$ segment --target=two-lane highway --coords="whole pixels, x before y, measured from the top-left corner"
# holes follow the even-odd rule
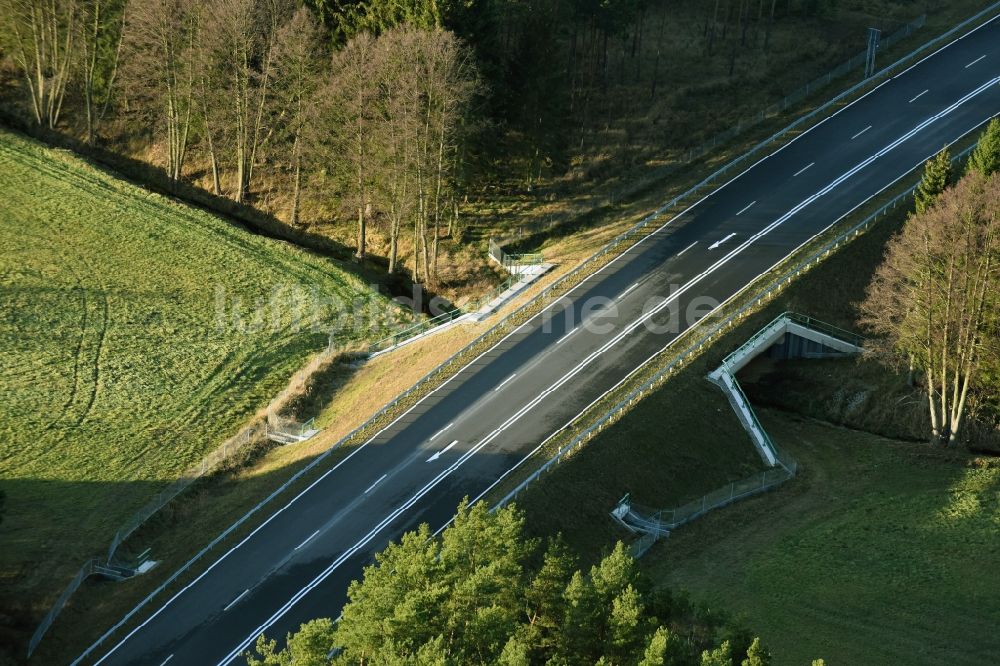
[[[1000,113],[1000,22],[993,21],[923,60],[759,162],[662,227],[572,290],[568,297],[526,322],[295,497],[275,501],[270,518],[177,594],[153,602],[140,626],[113,637],[80,659],[109,664],[221,664],[237,662],[262,631],[278,639],[311,617],[339,615],[348,584],[387,542],[424,521],[436,529],[448,522],[462,496],[479,497],[499,478],[580,411],[672,341],[691,324],[823,230],[890,185],[945,146]]]

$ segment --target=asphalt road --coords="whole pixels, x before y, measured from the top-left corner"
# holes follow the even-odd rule
[[[796,248],[882,190],[942,148],[1000,112],[1000,21],[993,22],[922,61],[761,161],[664,226],[577,287],[566,298],[516,330],[296,497],[274,503],[274,515],[176,596],[155,601],[143,624],[126,635],[115,635],[85,660],[108,664],[210,664],[245,663],[240,655],[262,631],[279,638],[309,618],[339,615],[348,584],[389,540],[425,521],[435,529],[447,523],[462,497],[478,497],[541,442],[712,308],[727,299]]]

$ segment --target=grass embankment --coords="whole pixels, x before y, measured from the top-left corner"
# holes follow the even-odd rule
[[[970,457],[911,443],[902,443],[770,410],[761,412],[762,421],[773,438],[801,462],[800,476],[775,492],[715,512],[679,530],[642,560],[643,568],[661,584],[688,590],[696,600],[741,616],[776,654],[775,664],[803,664],[820,655],[830,664],[936,664],[973,665],[992,663],[1000,647],[1000,580],[993,574],[1000,559],[1000,466],[977,467]]]
[[[33,614],[53,598],[86,558],[105,551],[116,529],[155,493],[214,448],[279,392],[307,358],[326,347],[328,329],[339,344],[349,345],[378,334],[399,311],[339,265],[280,242],[253,235],[224,220],[144,191],[69,156],[6,131],[0,133],[0,282],[3,294],[0,345],[4,350],[0,380],[0,482],[7,494],[6,511],[0,530],[0,603],[9,615]],[[365,317],[337,318],[364,309]],[[234,312],[242,315],[244,327],[234,323]]]
[[[900,443],[768,411],[765,422],[776,442],[801,461],[801,476],[772,493],[714,513],[678,530],[643,557],[642,566],[659,583],[688,590],[715,609],[741,615],[774,649],[778,663],[804,663],[821,655],[833,663],[986,663],[998,647],[994,628],[1000,613],[1000,589],[986,574],[1000,558],[1000,467],[978,468],[969,454],[931,450],[925,444]],[[528,515],[528,530],[538,534],[559,530],[591,560],[625,535],[606,514],[625,491],[643,505],[671,507],[721,486],[758,464],[750,441],[737,424],[722,393],[703,379],[724,355],[784,310],[803,312],[848,329],[857,329],[856,308],[887,241],[904,219],[904,207],[791,285],[766,307],[718,340],[713,346],[517,499]],[[838,385],[843,372],[831,373],[823,363],[797,398],[783,398],[783,403],[812,404],[826,378],[825,396],[845,390],[844,412],[851,401],[850,388]],[[893,397],[878,404],[920,397],[905,391],[905,380],[873,365],[852,369],[857,382],[873,381],[868,391],[892,386]],[[888,408],[873,417],[888,428],[894,412]],[[779,387],[786,392],[796,390],[790,380]]]

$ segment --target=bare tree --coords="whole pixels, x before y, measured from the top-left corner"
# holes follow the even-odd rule
[[[0,16],[3,20],[4,50],[8,51],[21,71],[29,91],[34,119],[40,125],[55,128],[59,121],[67,88],[71,75],[79,11],[77,0],[0,0]]]
[[[268,136],[266,124],[270,108],[274,69],[275,46],[279,28],[293,12],[290,0],[219,0],[206,13],[205,31],[220,70],[219,89],[223,94],[219,97],[224,101],[223,123],[235,168],[233,200],[244,202],[248,194],[259,152]]]
[[[376,103],[379,94],[375,73],[375,39],[367,34],[361,34],[350,40],[333,58],[328,79],[320,94],[322,118],[318,126],[328,131],[330,164],[343,186],[343,199],[357,214],[357,242],[356,257],[360,260],[366,256],[367,229],[366,212],[372,202],[376,166],[374,162],[377,144],[376,130],[379,119]],[[390,257],[389,273],[395,269],[394,257]]]
[[[200,29],[195,0],[132,0],[128,6],[126,22],[128,27],[125,37],[125,64],[123,70],[130,99],[163,135],[167,154],[166,170],[170,178],[177,181],[181,178],[192,126],[197,55],[196,47]]]
[[[314,134],[307,131],[307,125],[311,117],[310,109],[318,84],[323,51],[321,30],[317,20],[310,10],[301,6],[286,24],[277,32],[275,58],[277,75],[276,90],[281,116],[278,123],[283,137],[291,142],[291,162],[293,173],[293,193],[290,220],[293,225],[299,223],[303,164],[306,156],[311,153]]]
[[[886,356],[906,360],[923,373],[934,440],[944,443],[954,443],[962,425],[969,398],[982,363],[996,356],[999,346],[997,325],[1000,305],[1000,175],[986,179],[978,174],[969,174],[954,188],[943,193],[935,204],[922,213],[911,216],[900,234],[889,244],[884,262],[878,269],[862,307],[864,322],[882,338],[877,349]]]
[[[94,144],[98,124],[102,121],[109,105],[117,75],[124,34],[125,0],[83,0],[80,4],[80,19],[77,24],[81,77],[86,126],[86,142]]]

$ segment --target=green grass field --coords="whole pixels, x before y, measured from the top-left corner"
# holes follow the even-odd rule
[[[1000,465],[977,467],[972,458],[913,443],[901,443],[777,412],[762,412],[762,420],[777,443],[790,451],[803,466],[799,477],[777,491],[716,512],[678,530],[643,557],[643,568],[660,583],[689,591],[694,599],[742,617],[775,653],[775,664],[804,664],[821,655],[830,664],[980,665],[994,663],[1000,648],[1000,581],[995,574],[1000,558]]]
[[[800,461],[800,475],[775,491],[714,512],[674,531],[640,560],[642,569],[657,584],[690,591],[691,600],[739,619],[772,648],[776,664],[803,664],[822,656],[831,664],[992,664],[1000,647],[1000,582],[993,573],[1000,561],[1000,465],[985,466],[967,453],[936,450],[920,443],[894,441],[776,411],[764,412],[764,424],[778,444]],[[740,428],[722,392],[704,380],[721,358],[784,310],[802,312],[848,329],[857,329],[856,309],[888,239],[901,225],[906,210],[901,209],[791,285],[770,304],[725,335],[628,414],[517,498],[533,534],[559,532],[589,561],[620,539],[631,538],[607,514],[624,491],[645,506],[669,508],[722,486],[759,465],[748,437]],[[774,402],[789,407],[814,405],[818,395],[849,401],[860,391],[892,389],[870,418],[843,419],[850,424],[906,436],[897,407],[905,388],[896,374],[877,367],[831,369],[831,365],[851,365],[853,361],[817,362],[810,382],[795,384],[810,362],[802,361],[776,390],[803,392]],[[843,406],[824,413],[842,416],[850,412]]]
[[[156,492],[238,430],[241,424],[283,389],[292,374],[327,343],[328,330],[342,344],[375,336],[400,314],[388,301],[332,261],[248,232],[220,218],[149,193],[66,154],[0,130],[0,396],[0,485],[8,495],[0,534],[0,605],[8,607],[40,602],[58,592],[84,559],[105,550],[117,527]],[[340,312],[368,314],[340,319]]]

